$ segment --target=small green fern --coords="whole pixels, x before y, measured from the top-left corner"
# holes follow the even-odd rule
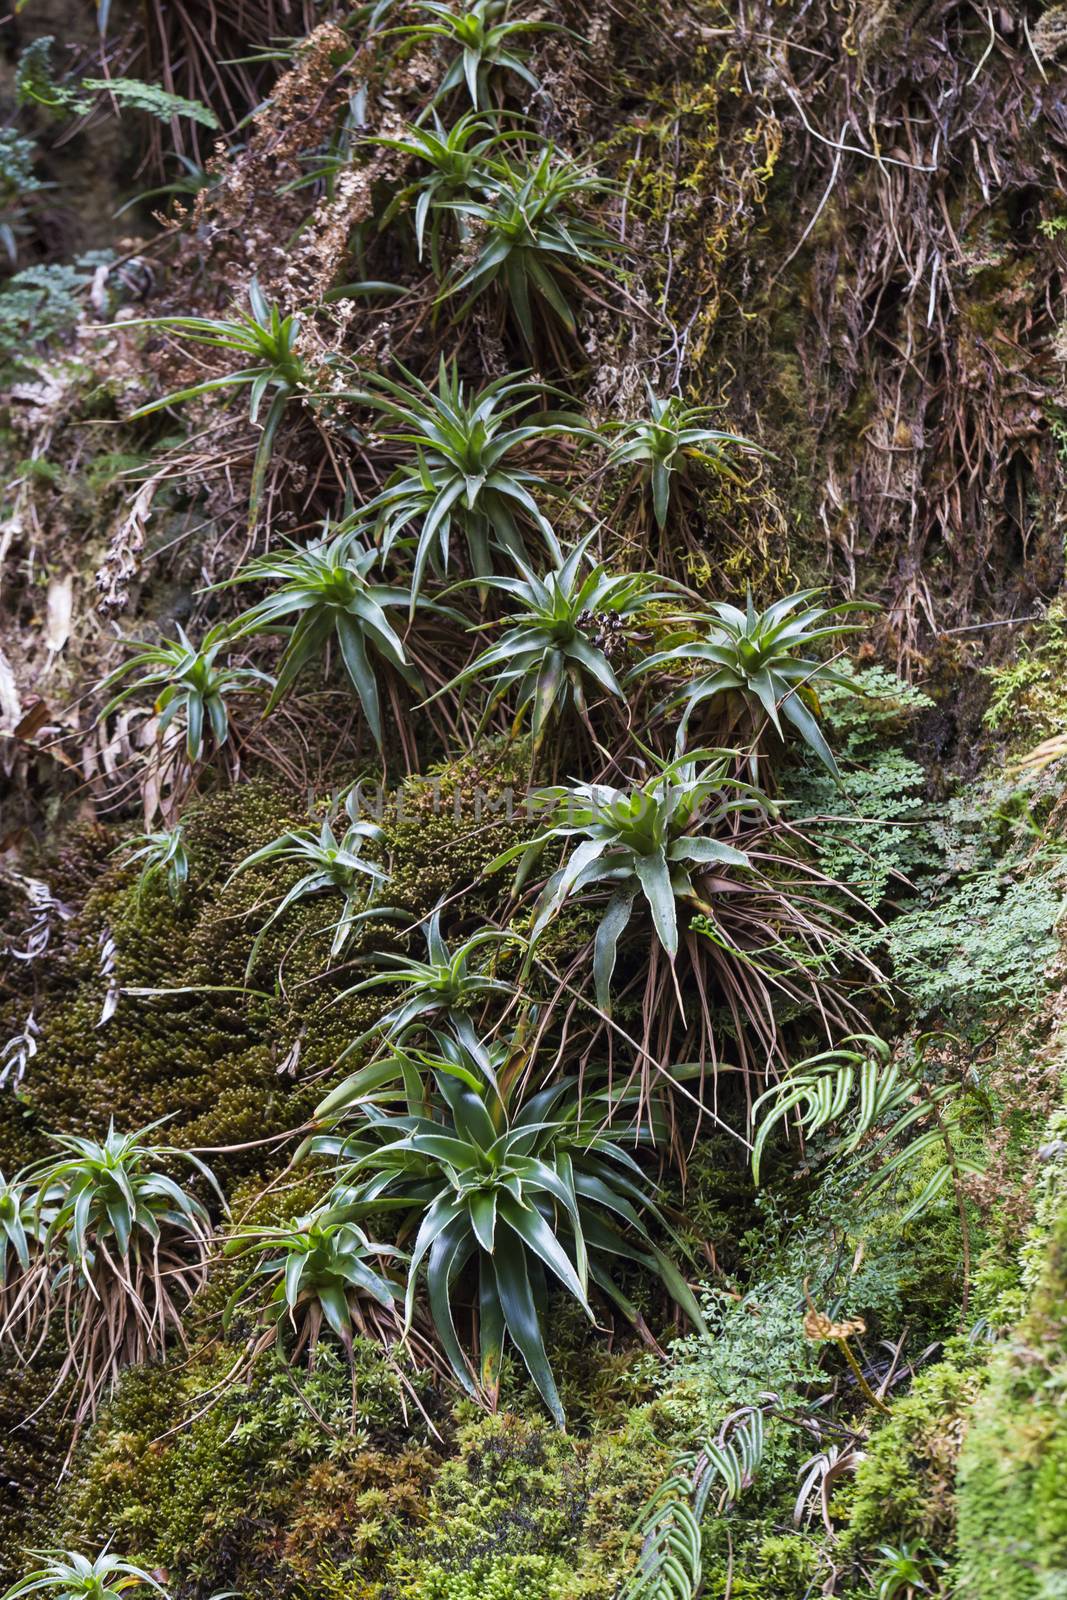
[[[764,1447],[764,1421],[762,1411],[750,1410],[741,1422],[736,1412],[724,1425],[717,1439],[705,1441],[699,1449],[678,1456],[670,1474],[645,1507],[633,1531],[641,1533],[643,1541],[638,1567],[621,1593],[620,1600],[695,1600],[703,1583],[701,1526],[713,1488],[721,1482],[718,1512],[735,1502],[752,1482],[762,1459]]]
[[[873,1170],[866,1191],[872,1193],[907,1168],[940,1149],[943,1157],[917,1197],[910,1202],[901,1219],[902,1225],[917,1217],[954,1179],[984,1171],[982,1164],[958,1150],[966,1098],[955,1080],[929,1087],[923,1080],[921,1069],[924,1046],[932,1036],[920,1037],[908,1071],[900,1060],[892,1059],[889,1045],[872,1035],[856,1035],[845,1041],[843,1046],[808,1059],[757,1099],[752,1112],[756,1130],[752,1154],[753,1178],[758,1184],[761,1160],[769,1135],[792,1115],[807,1138],[843,1120],[858,1088],[859,1099],[850,1128],[833,1147],[833,1154],[851,1156],[883,1118],[900,1113],[864,1154],[864,1166]],[[880,1164],[878,1159],[919,1123],[919,1130]]]
[[[160,86],[129,78],[84,78],[74,81],[56,78],[51,61],[52,36],[42,36],[31,43],[19,56],[16,71],[16,98],[19,105],[31,103],[67,116],[83,116],[93,109],[98,96],[108,95],[120,110],[140,111],[166,123],[175,117],[185,117],[215,131],[220,123],[212,110],[201,102],[172,94]]]
[[[212,130],[219,129],[218,119],[213,111],[201,102],[170,93],[158,85],[127,78],[111,79],[86,79],[81,80],[80,88],[89,92],[105,93],[113,97],[121,109],[142,112],[166,123],[175,117],[184,117]]]
[[[753,1179],[759,1183],[761,1159],[767,1141],[777,1126],[796,1112],[798,1123],[809,1138],[826,1127],[840,1121],[859,1085],[859,1109],[851,1133],[842,1141],[842,1153],[851,1153],[882,1115],[907,1103],[917,1087],[912,1079],[901,1074],[901,1064],[890,1060],[889,1047],[881,1040],[869,1035],[858,1035],[844,1042],[844,1046],[809,1058],[761,1096],[753,1108],[753,1120],[758,1124],[752,1152]]]

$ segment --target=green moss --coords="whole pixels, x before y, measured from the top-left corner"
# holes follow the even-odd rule
[[[10,1170],[41,1150],[41,1135],[50,1128],[99,1132],[113,1115],[118,1125],[139,1126],[165,1115],[173,1142],[207,1147],[250,1145],[222,1161],[223,1178],[262,1168],[262,1148],[254,1142],[301,1124],[324,1091],[305,1084],[309,1076],[330,1067],[353,1036],[363,1032],[390,1003],[388,991],[336,1003],[352,977],[350,966],[324,977],[332,902],[327,894],[299,902],[267,932],[249,983],[262,993],[242,993],[249,950],[271,909],[299,874],[296,868],[251,871],[229,881],[237,862],[306,814],[294,798],[265,783],[251,783],[189,805],[183,823],[190,860],[189,890],[177,905],[160,885],[139,896],[135,873],[116,864],[108,853],[119,839],[93,840],[96,880],[69,929],[69,957],[57,969],[37,1012],[42,1043],[18,1111],[0,1105],[0,1166]],[[433,782],[407,783],[384,823],[393,876],[388,897],[420,919],[443,897],[467,889],[464,911],[472,917],[495,901],[501,885],[483,881],[484,867],[525,825],[490,811],[508,784],[519,787],[518,752],[504,765],[489,750],[443,769]],[[367,923],[346,957],[397,944],[394,925]],[[111,1020],[100,1022],[109,984],[160,993],[121,996]],[[110,977],[100,970],[100,950],[109,940],[114,962]],[[12,1002],[12,1032],[22,1012]],[[408,942],[422,954],[418,933]]]
[[[647,1348],[624,1322],[617,1326],[618,1339],[609,1350],[605,1343],[603,1328],[594,1326],[575,1299],[559,1296],[553,1304],[546,1344],[566,1415],[568,1431],[579,1436],[602,1433],[625,1425],[632,1407],[652,1397],[652,1388],[645,1376]],[[513,1410],[537,1415],[541,1404],[524,1364],[514,1355],[505,1354],[501,1375],[501,1404]],[[630,1274],[620,1265],[615,1277],[655,1326],[667,1309],[662,1296],[651,1291],[646,1277],[637,1271]]]
[[[235,906],[221,890],[235,859],[273,832],[284,811],[284,798],[253,784],[231,796],[219,796],[192,809],[188,829],[195,880],[192,891],[178,907],[162,889],[138,897],[134,875],[109,861],[68,931],[69,952],[38,1012],[42,1032],[40,1053],[23,1087],[23,1104],[32,1128],[100,1132],[112,1116],[119,1125],[138,1126],[165,1115],[171,1117],[170,1135],[176,1142],[218,1144],[286,1128],[298,1109],[287,1079],[279,1079],[270,1040],[277,1018],[270,1004],[235,995],[186,993],[156,997],[122,996],[111,1019],[101,1021],[108,985],[160,989],[242,983],[245,941],[235,937]],[[110,976],[101,971],[101,951],[105,940],[112,941],[114,964]]]
[[[25,1547],[47,1544],[46,1532],[70,1436],[69,1424],[64,1420],[62,1398],[47,1399],[61,1361],[58,1338],[52,1338],[30,1368],[17,1368],[5,1358],[0,1378],[0,1584],[4,1589],[23,1572],[21,1552]],[[31,1423],[26,1420],[35,1410],[38,1414]]]
[[[920,1373],[908,1393],[892,1401],[890,1418],[875,1430],[861,1457],[849,1503],[849,1520],[843,1543],[851,1550],[872,1552],[881,1544],[929,1543],[939,1550],[950,1547],[956,1520],[955,1474],[968,1411],[985,1380],[980,1357],[964,1347],[952,1357]]]
[[[477,1419],[460,1430],[455,1456],[440,1464],[437,1447],[410,1409],[404,1417],[401,1391],[375,1347],[356,1344],[356,1410],[345,1362],[325,1347],[312,1374],[267,1366],[212,1401],[211,1388],[233,1362],[232,1350],[180,1369],[139,1369],[125,1375],[116,1398],[84,1440],[48,1536],[90,1548],[105,1527],[125,1549],[181,1578],[205,1584],[254,1585],[260,1595],[288,1595],[297,1582],[317,1592],[416,1600],[489,1595],[537,1600],[603,1600],[611,1574],[622,1575],[637,1555],[630,1526],[671,1459],[647,1411],[635,1411],[618,1430],[582,1442],[513,1415]]]
[[[487,1560],[477,1559],[464,1571],[459,1573],[439,1567],[428,1567],[409,1584],[404,1583],[398,1591],[398,1600],[570,1600],[575,1593],[567,1563],[560,1558],[536,1555],[521,1555]]]
[[[458,1600],[487,1594],[536,1600],[595,1600],[609,1592],[636,1555],[629,1527],[669,1461],[669,1453],[654,1435],[648,1414],[637,1411],[623,1429],[584,1442],[569,1438],[542,1425],[508,1415],[480,1420],[462,1431],[457,1457],[445,1464],[434,1486],[425,1532],[410,1552],[398,1554],[391,1575],[403,1600]]]
[[[760,1542],[756,1554],[756,1566],[769,1595],[785,1597],[794,1595],[801,1596],[811,1593],[811,1584],[822,1562],[818,1545],[810,1534],[785,1533],[768,1535]]]
[[[1006,665],[988,669],[986,674],[992,683],[992,693],[984,718],[985,726],[1004,734],[1014,748],[1022,749],[1063,731],[1067,721],[1067,695],[1064,688],[1067,663],[1067,608],[1061,600],[1050,605],[1045,619],[1032,630],[1030,637],[1021,640],[1011,660]]]
[[[375,1344],[356,1341],[354,1378],[338,1352],[321,1344],[313,1372],[263,1361],[246,1381],[227,1387],[222,1383],[240,1353],[235,1347],[183,1367],[134,1369],[124,1376],[116,1398],[88,1434],[64,1491],[54,1530],[59,1541],[92,1547],[102,1528],[148,1563],[214,1582],[235,1578],[260,1586],[264,1567],[273,1566],[281,1592],[286,1578],[311,1577],[318,1561],[380,1561],[424,1503],[424,1485],[435,1458],[392,1370]],[[280,1549],[273,1528],[289,1529]]]
[[[956,1577],[959,1600],[1060,1600],[1067,1563],[1067,1436],[1062,1397],[1067,1386],[1067,1201],[1061,1188],[1048,1196],[1052,1216],[1045,1234],[1040,1270],[1029,1311],[1014,1335],[993,1360],[989,1384],[977,1407],[959,1462],[959,1553]]]

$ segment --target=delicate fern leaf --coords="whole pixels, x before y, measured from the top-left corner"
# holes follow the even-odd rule
[[[754,1182],[758,1184],[762,1154],[767,1140],[779,1123],[788,1118],[790,1114],[808,1099],[808,1090],[805,1084],[790,1088],[787,1083],[773,1087],[758,1098],[753,1108],[753,1120],[757,1122],[763,1107],[768,1104],[768,1111],[763,1121],[757,1126],[752,1153],[752,1168]]]
[[[764,1444],[764,1428],[762,1412],[756,1411],[751,1414],[743,1426],[737,1429],[730,1440],[722,1444],[711,1442],[704,1444],[703,1455],[708,1464],[722,1480],[726,1489],[726,1504],[734,1503],[751,1482],[762,1459]],[[698,1515],[702,1513],[712,1481],[711,1474],[705,1474],[696,1497]]]
[[[710,1467],[714,1469],[722,1479],[726,1487],[727,1499],[730,1503],[739,1498],[743,1488],[744,1475],[740,1459],[732,1445],[728,1445],[721,1447],[709,1442],[705,1447],[705,1453]]]
[[[673,1475],[653,1497],[654,1512],[642,1524],[643,1544],[638,1567],[623,1592],[623,1600],[691,1600],[698,1592],[702,1579],[701,1553],[702,1545],[699,1523],[688,1502],[691,1485],[688,1479]]]
[[[733,1504],[752,1480],[762,1459],[764,1444],[764,1420],[761,1411],[752,1411],[728,1440],[708,1441],[699,1452],[688,1452],[676,1458],[670,1475],[654,1493],[632,1531],[640,1531],[644,1539],[637,1569],[621,1592],[618,1600],[695,1600],[703,1585],[701,1524],[713,1486],[721,1481],[725,1489],[724,1504]]]
[[[795,1113],[807,1138],[843,1120],[858,1083],[859,1101],[853,1126],[840,1145],[844,1153],[852,1153],[880,1120],[903,1106],[909,1106],[895,1125],[883,1136],[870,1155],[875,1156],[929,1110],[930,1098],[910,1105],[918,1093],[919,1082],[904,1072],[899,1062],[890,1061],[888,1047],[880,1039],[864,1035],[851,1040],[864,1048],[831,1050],[800,1064],[783,1083],[774,1086],[757,1099],[752,1114],[757,1127],[752,1156],[754,1181],[758,1182],[761,1157],[768,1138],[778,1124]],[[944,1091],[935,1091],[935,1097],[943,1096]]]
[[[842,1114],[851,1096],[855,1075],[853,1067],[847,1064],[835,1073],[821,1076],[815,1079],[808,1090],[808,1110],[805,1116],[805,1127],[809,1135],[819,1131]]]
[[[915,1219],[941,1194],[951,1181],[952,1175],[951,1167],[947,1163],[938,1169],[927,1182],[920,1193],[905,1210],[900,1219],[900,1225],[903,1226]]]
[[[845,1148],[853,1150],[879,1119],[914,1095],[916,1088],[915,1080],[902,1077],[899,1061],[887,1063],[869,1055],[863,1062],[860,1071],[860,1105],[857,1125]]]
[[[632,1531],[642,1533],[642,1549],[637,1568],[622,1592],[621,1600],[692,1600],[702,1581],[701,1555],[702,1547],[699,1521],[689,1503],[692,1486],[690,1468],[696,1457],[689,1455],[678,1458],[671,1475],[656,1491]]]
[[[933,1148],[943,1147],[943,1134],[939,1126],[933,1125],[896,1151],[877,1171],[871,1179],[870,1192],[882,1186]]]
[[[158,85],[128,78],[100,79],[85,78],[80,86],[83,90],[110,94],[121,108],[142,112],[166,123],[175,117],[184,117],[212,130],[219,129],[219,122],[214,112],[202,102],[170,93]]]
[[[745,1486],[751,1483],[762,1461],[765,1441],[763,1412],[754,1410],[745,1425],[736,1435],[736,1443],[742,1462]]]

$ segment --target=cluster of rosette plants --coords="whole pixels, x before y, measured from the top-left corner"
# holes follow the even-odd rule
[[[247,983],[264,984],[263,938],[301,902],[314,899],[328,921],[326,972],[359,946],[362,975],[341,994],[381,997],[380,1016],[337,1061],[337,1078],[289,1153],[322,1180],[318,1204],[281,1224],[232,1224],[210,1169],[197,1156],[165,1146],[161,1126],[57,1139],[55,1156],[0,1183],[0,1333],[18,1360],[29,1360],[62,1318],[70,1349],[59,1378],[83,1423],[129,1363],[163,1357],[218,1256],[248,1267],[228,1311],[254,1323],[247,1357],[311,1358],[320,1339],[379,1338],[402,1378],[421,1365],[492,1410],[508,1351],[519,1358],[556,1423],[566,1420],[545,1337],[552,1297],[571,1296],[594,1325],[619,1318],[657,1349],[648,1306],[702,1328],[692,1264],[656,1191],[709,1127],[750,1147],[819,1096],[791,1061],[786,1018],[814,1014],[832,1046],[861,1026],[855,991],[878,977],[851,937],[866,909],[825,876],[788,799],[788,776],[806,762],[838,774],[819,714],[823,686],[854,686],[837,661],[855,609],[807,589],[776,598],[707,597],[685,559],[709,491],[768,469],[759,446],[724,427],[721,410],[647,380],[632,415],[599,421],[582,412],[583,317],[590,308],[626,310],[637,268],[618,229],[614,186],[539,135],[518,100],[541,95],[528,46],[550,23],[517,18],[503,0],[456,7],[420,0],[399,24],[381,6],[367,25],[381,40],[415,40],[441,64],[440,84],[403,131],[375,141],[345,130],[308,160],[308,193],[326,190],[367,147],[389,147],[407,173],[377,223],[423,286],[431,350],[425,361],[381,371],[305,353],[318,306],[282,306],[252,278],[231,314],[140,317],[115,323],[117,339],[165,338],[208,367],[204,379],[142,405],[131,418],[248,409],[248,541],[241,565],[202,599],[203,625],[132,643],[98,688],[103,723],[130,702],[151,707],[168,816],[124,847],[140,893],[197,894],[181,809],[198,788],[232,779],[235,719],[271,718],[325,679],[351,698],[360,750],[395,768],[485,748],[524,769],[540,818],[484,869],[500,887],[498,919],[471,927],[459,893],[420,917],[395,899],[381,825],[361,814],[353,786],[233,867],[279,875],[276,902],[247,933]],[[272,530],[273,481],[292,431],[310,425],[352,460],[332,514],[296,538]],[[38,1587],[110,1595],[134,1572],[105,1553],[91,1570],[42,1567]],[[481,379],[457,334],[476,316],[515,368]],[[411,291],[369,279],[346,287],[358,296]]]

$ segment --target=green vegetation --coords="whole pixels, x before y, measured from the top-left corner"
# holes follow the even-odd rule
[[[263,938],[274,923],[299,900],[329,892],[341,895],[342,911],[332,922],[331,960],[340,953],[361,921],[389,914],[373,904],[378,889],[388,882],[388,871],[364,855],[364,847],[382,842],[382,830],[374,824],[359,820],[349,812],[344,833],[338,838],[333,827],[337,818],[332,807],[317,830],[312,826],[289,830],[255,850],[234,868],[235,876],[253,868],[277,862],[305,869],[302,876],[287,890],[262,927],[249,953],[246,975],[252,972]]]
[[[878,1125],[879,1135],[857,1164],[875,1163],[874,1186],[891,1181],[907,1164],[937,1160],[920,1192],[901,1215],[902,1226],[918,1216],[945,1188],[981,1171],[983,1164],[959,1149],[966,1094],[950,1076],[947,1081],[930,1083],[925,1056],[926,1040],[919,1040],[910,1061],[891,1060],[888,1046],[879,1039],[861,1038],[851,1042],[860,1048],[834,1050],[791,1067],[784,1079],[762,1095],[753,1108],[753,1120],[758,1124],[752,1152],[753,1175],[758,1182],[761,1153],[778,1124],[793,1119],[808,1141],[830,1125],[839,1125],[857,1087],[860,1099],[850,1132],[830,1145],[826,1155],[851,1157]],[[895,1144],[893,1153],[878,1161]]]
[[[612,1257],[628,1257],[659,1273],[671,1294],[699,1325],[699,1309],[681,1274],[650,1236],[644,1216],[663,1226],[637,1163],[606,1128],[584,1120],[574,1078],[565,1078],[534,1094],[528,1090],[524,1039],[520,1035],[491,1047],[433,1031],[428,1051],[404,1045],[348,1080],[343,1096],[333,1095],[317,1114],[335,1116],[343,1106],[361,1105],[365,1119],[350,1136],[315,1138],[311,1150],[340,1158],[334,1206],[357,1216],[373,1215],[383,1206],[405,1212],[400,1235],[413,1237],[407,1280],[406,1321],[411,1325],[420,1268],[425,1272],[430,1316],[456,1378],[475,1399],[485,1393],[496,1404],[505,1331],[520,1353],[538,1390],[561,1427],[565,1414],[545,1350],[541,1313],[550,1276],[575,1298],[591,1320],[590,1280],[635,1321],[637,1313],[612,1277]],[[476,1383],[456,1329],[452,1284],[473,1256],[478,1265],[478,1374]],[[396,1085],[406,1108],[400,1115],[379,1110],[379,1102],[397,1097]]]
[[[85,312],[86,296],[97,268],[109,264],[110,252],[86,252],[70,263],[51,262],[26,266],[0,284],[0,363],[9,380],[21,374],[23,378],[38,370],[43,349],[47,342],[70,334]]]
[[[22,1278],[7,1289],[12,1301],[4,1327],[19,1329],[18,1347],[24,1360],[46,1334],[54,1311],[62,1311],[66,1348],[56,1385],[72,1378],[77,1396],[77,1421],[94,1414],[102,1392],[114,1386],[122,1366],[165,1355],[168,1335],[182,1330],[182,1311],[204,1279],[212,1225],[205,1203],[157,1167],[169,1159],[186,1162],[222,1196],[209,1169],[194,1154],[154,1144],[145,1137],[153,1128],[120,1135],[111,1124],[102,1142],[70,1135],[52,1136],[60,1152],[28,1167],[21,1181],[31,1192],[29,1236],[17,1215],[23,1204],[18,1191],[8,1196],[11,1218],[4,1230],[20,1264],[30,1237],[33,1243]]]
[[[65,1600],[112,1600],[133,1588],[148,1587],[161,1594],[166,1593],[153,1575],[106,1552],[91,1560],[79,1553],[54,1550],[30,1551],[31,1556],[43,1563],[13,1586],[9,1592],[12,1598],[35,1593],[50,1593]]]
[[[500,639],[480,654],[448,687],[470,685],[491,673],[489,700],[480,725],[483,730],[496,706],[505,701],[515,706],[516,729],[529,711],[535,756],[549,725],[572,705],[587,728],[591,728],[586,694],[603,691],[625,702],[625,694],[608,656],[624,646],[634,620],[650,603],[667,598],[667,591],[654,587],[664,581],[649,573],[612,575],[600,562],[583,572],[589,539],[585,540],[543,579],[521,564],[518,578],[486,577],[482,586],[505,593],[517,608],[506,620],[511,624]]]
[[[551,440],[564,424],[527,410],[539,386],[522,377],[500,377],[473,395],[441,358],[435,390],[408,373],[406,386],[379,375],[368,399],[398,431],[384,437],[415,450],[414,460],[398,468],[381,493],[364,510],[374,518],[383,555],[387,557],[401,534],[414,522],[420,525],[414,549],[411,611],[422,591],[428,565],[440,575],[448,573],[452,526],[466,538],[471,569],[481,580],[491,573],[491,549],[495,546],[516,561],[529,560],[521,525],[533,526],[553,557],[561,555],[552,529],[537,503],[536,495],[549,491],[544,478],[519,466],[514,458],[532,441]],[[513,419],[526,412],[526,420],[516,424]]]
[[[637,1570],[626,1589],[627,1600],[670,1600],[699,1593],[703,1583],[701,1526],[713,1491],[718,1491],[718,1509],[720,1513],[741,1495],[758,1471],[763,1452],[763,1414],[758,1410],[751,1413],[728,1438],[707,1441],[699,1452],[689,1452],[675,1463],[673,1475],[660,1487],[650,1504],[642,1532],[642,1552]]]
[[[219,129],[218,119],[212,110],[201,102],[177,95],[158,85],[127,77],[81,77],[77,81],[59,80],[54,76],[50,58],[53,37],[43,36],[35,39],[20,53],[16,74],[16,92],[19,103],[30,103],[63,116],[82,117],[92,111],[99,95],[106,94],[117,108],[143,113],[165,123],[179,117],[188,118],[210,129]]]
[[[0,1593],[96,1600],[153,1588],[168,1600],[914,1600],[1059,1600],[1066,1560],[1063,979],[1062,451],[1055,99],[1057,18],[938,12],[917,32],[872,9],[785,3],[768,19],[622,0],[581,20],[552,0],[379,0],[279,19],[207,0],[95,18],[56,71],[28,1],[0,165],[0,356],[12,382],[3,404],[0,945]],[[936,130],[925,115],[930,59],[939,62]]]
[[[750,440],[707,425],[714,408],[687,405],[675,395],[659,397],[648,389],[649,416],[616,425],[608,459],[612,467],[636,466],[633,485],[650,494],[655,523],[661,534],[667,525],[671,498],[676,485],[683,486],[696,465],[729,476],[735,475],[729,450],[754,452],[759,448]]]
[[[216,628],[206,632],[199,647],[193,645],[179,625],[177,641],[165,640],[155,645],[135,643],[130,646],[137,652],[113,671],[99,686],[104,695],[134,673],[140,674],[110,699],[100,713],[105,718],[135,694],[153,694],[160,715],[158,733],[161,741],[172,723],[183,726],[185,754],[190,766],[200,762],[205,750],[206,735],[209,730],[217,751],[222,751],[230,737],[230,724],[227,698],[271,681],[268,675],[259,669],[220,664],[218,658],[230,646],[226,632]]]
[[[507,307],[528,351],[536,348],[534,314],[551,313],[573,338],[578,334],[574,301],[581,299],[591,278],[609,288],[614,252],[620,248],[617,240],[579,209],[581,202],[603,197],[604,185],[597,175],[561,158],[548,146],[529,167],[513,165],[502,158],[493,177],[491,198],[485,201],[469,199],[447,202],[447,208],[457,213],[477,239],[475,259],[469,267],[456,269],[445,282],[441,296],[464,298],[452,314],[456,320],[465,316],[485,293],[495,292],[501,305]]]
[[[272,1343],[287,1325],[295,1330],[294,1356],[306,1348],[313,1354],[324,1325],[335,1334],[350,1353],[355,1330],[366,1336],[376,1317],[375,1307],[390,1311],[402,1294],[395,1282],[383,1275],[382,1265],[401,1254],[391,1247],[373,1244],[357,1225],[337,1219],[327,1207],[295,1221],[291,1226],[248,1227],[237,1230],[227,1244],[227,1254],[242,1257],[254,1252],[260,1257],[247,1283],[232,1296],[228,1315],[247,1310],[250,1301],[257,1301],[268,1326],[266,1344]]]
[[[140,897],[161,880],[165,881],[167,889],[173,899],[180,899],[187,883],[189,872],[189,862],[181,826],[165,829],[136,836],[119,848],[129,850],[122,864],[127,867],[141,863],[137,879],[137,892]]]
[[[703,761],[712,752],[698,752],[666,764],[646,783],[627,792],[607,785],[560,786],[542,792],[555,813],[547,828],[532,841],[514,847],[493,863],[493,870],[520,856],[514,887],[520,889],[550,843],[577,840],[565,863],[549,878],[539,898],[533,925],[535,935],[559,912],[568,898],[591,886],[609,890],[609,900],[597,927],[592,968],[598,1004],[608,1011],[618,942],[630,919],[639,894],[647,904],[658,941],[672,962],[679,948],[678,899],[701,911],[705,908],[694,876],[702,868],[747,868],[750,858],[728,840],[730,822],[743,807],[758,805],[760,797],[729,780],[721,761]]]
[[[491,80],[513,74],[537,92],[539,83],[526,64],[522,44],[524,36],[551,28],[550,22],[510,16],[510,0],[475,0],[457,12],[439,0],[417,0],[413,9],[422,14],[422,20],[397,30],[417,44],[431,43],[441,49],[449,63],[434,95],[435,102],[445,99],[451,92],[465,85],[475,110],[490,104]]]
[[[397,1038],[414,1024],[432,1019],[448,1022],[462,1042],[469,1045],[473,1037],[468,1013],[473,1005],[491,995],[518,998],[518,986],[492,974],[493,957],[503,943],[522,943],[517,934],[485,928],[451,949],[440,930],[441,909],[437,907],[425,922],[426,961],[387,951],[374,953],[366,959],[378,969],[347,992],[355,995],[386,986],[400,986],[400,999],[379,1017],[367,1034],[351,1042],[340,1058],[361,1047],[373,1033]],[[324,1101],[323,1112],[348,1102],[347,1080]],[[480,952],[485,965],[473,965]]]
[[[37,152],[32,140],[20,134],[13,128],[2,128],[0,132],[0,246],[6,255],[9,266],[13,269],[18,262],[20,238],[29,232],[30,214],[36,196],[40,194],[44,186],[33,170]]]
[[[367,577],[377,561],[377,551],[362,547],[352,529],[285,554],[253,558],[234,581],[277,584],[274,591],[244,614],[235,625],[236,637],[287,631],[288,635],[266,711],[271,712],[309,663],[319,663],[331,637],[335,638],[348,676],[379,749],[383,741],[381,702],[373,657],[394,668],[412,687],[421,687],[420,679],[408,660],[403,643],[384,608],[415,604],[407,591],[370,583]],[[287,629],[284,619],[295,615],[297,622]]]
[[[684,708],[678,731],[679,747],[683,749],[692,716],[710,702],[720,701],[720,713],[709,736],[721,741],[733,738],[752,746],[751,771],[756,775],[755,751],[763,719],[781,737],[780,713],[833,775],[839,777],[837,765],[816,720],[818,689],[826,682],[845,689],[854,687],[850,678],[834,673],[823,661],[795,653],[859,629],[835,619],[855,608],[848,606],[828,608],[811,606],[814,590],[781,599],[758,614],[749,595],[745,612],[726,604],[713,605],[707,637],[674,644],[641,662],[639,672],[680,664],[698,670],[668,703],[666,709]]]
[[[1011,664],[988,670],[993,691],[984,718],[986,726],[999,733],[1010,732],[1014,743],[1026,742],[1031,744],[1061,733],[1063,728],[1063,707],[1060,688],[1064,661],[1067,657],[1067,616],[1061,603],[1055,602],[1030,638],[1023,638]]]
[[[137,418],[218,391],[236,387],[249,389],[249,422],[256,425],[264,398],[269,394],[270,401],[257,444],[249,493],[249,520],[255,523],[276,435],[289,401],[298,392],[307,391],[312,381],[298,350],[302,323],[299,315],[282,315],[276,305],[269,305],[255,279],[248,289],[249,310],[233,318],[173,317],[141,320],[139,325],[184,335],[189,341],[247,360],[238,370],[204,380],[154,400],[132,413]]]
[[[513,135],[501,131],[491,116],[471,110],[446,128],[435,109],[433,129],[412,125],[401,136],[374,141],[384,148],[394,150],[428,168],[395,195],[381,217],[380,227],[386,228],[396,216],[411,209],[419,260],[423,260],[429,223],[430,258],[435,277],[443,276],[442,241],[454,221],[463,239],[462,209],[454,215],[447,208],[449,202],[464,200],[491,189],[492,153]]]
[[[1064,1486],[1067,1481],[1067,1456],[1056,1398],[1062,1388],[1067,1360],[1063,1313],[1067,1267],[1067,1229],[1062,1152],[1063,1111],[1053,1117],[1046,1146],[1033,1234],[1023,1255],[1031,1293],[1025,1314],[1004,1347],[991,1357],[986,1383],[975,1408],[961,1448],[956,1490],[958,1526],[957,1584],[966,1600],[994,1587],[1011,1600],[1054,1594],[1067,1558],[1067,1521],[1064,1516]]]

